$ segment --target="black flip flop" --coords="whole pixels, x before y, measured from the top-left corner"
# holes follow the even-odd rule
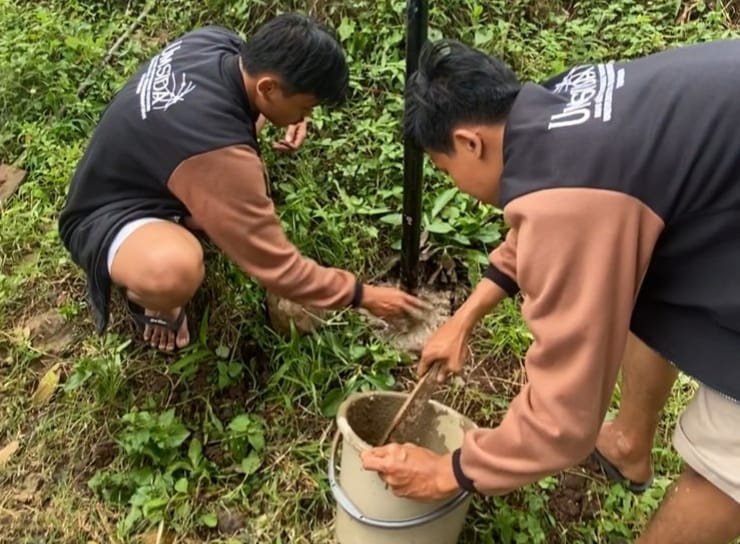
[[[652,476],[646,481],[641,483],[635,482],[624,476],[619,469],[602,454],[597,448],[592,453],[592,457],[600,467],[609,481],[616,483],[620,483],[625,486],[628,490],[635,494],[641,494],[651,487],[653,480]]]
[[[167,320],[160,317],[147,315],[143,307],[135,303],[126,297],[127,307],[132,318],[142,330],[146,326],[160,326],[174,332],[178,332],[186,316],[185,308],[183,307],[177,317],[173,320]]]

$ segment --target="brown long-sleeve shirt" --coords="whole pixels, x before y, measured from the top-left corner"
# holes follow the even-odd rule
[[[348,305],[353,297],[356,279],[351,273],[340,269],[322,267],[312,260],[302,256],[284,234],[272,202],[267,193],[263,165],[254,150],[245,145],[233,145],[193,156],[182,162],[173,172],[168,182],[168,188],[187,207],[193,218],[215,243],[247,273],[269,290],[281,296],[300,303],[323,308],[337,308]]]
[[[459,459],[463,474],[478,491],[487,494],[503,494],[578,462],[590,453],[609,403],[627,336],[632,308],[655,243],[664,222],[642,202],[626,194],[601,189],[559,188],[530,193],[511,202],[504,210],[506,222],[511,228],[506,241],[490,255],[493,267],[516,282],[523,295],[522,313],[534,337],[534,342],[526,354],[525,365],[528,381],[512,402],[501,424],[493,429],[479,429],[467,433]]]

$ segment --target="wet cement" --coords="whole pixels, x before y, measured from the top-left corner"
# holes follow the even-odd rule
[[[438,291],[426,288],[421,288],[416,295],[429,304],[430,310],[423,313],[423,320],[407,318],[385,321],[368,314],[365,317],[370,325],[382,339],[401,351],[419,354],[430,336],[452,316],[452,303],[453,293],[449,291]]]
[[[383,435],[403,403],[404,397],[391,397],[384,395],[373,395],[358,400],[349,407],[347,414],[347,421],[352,430],[363,440],[373,446],[378,446]],[[439,419],[440,415],[431,403],[427,402],[421,411],[413,420],[413,424],[406,425],[391,437],[393,442],[404,443],[412,443],[430,449],[439,454],[447,453],[444,437],[439,431],[440,423]]]

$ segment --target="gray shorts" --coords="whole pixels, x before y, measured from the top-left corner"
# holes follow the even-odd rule
[[[740,504],[740,404],[701,384],[693,398],[679,417],[673,439],[674,446],[686,463],[694,470]]]
[[[166,221],[165,219],[150,217],[139,218],[124,225],[117,233],[110,245],[107,256],[107,269],[110,276],[114,258],[122,245],[131,234],[144,225],[155,222]]]

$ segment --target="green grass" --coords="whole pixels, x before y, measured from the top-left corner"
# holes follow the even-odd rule
[[[156,355],[130,341],[132,328],[118,311],[108,337],[95,336],[84,300],[84,280],[59,243],[55,225],[70,176],[103,107],[136,66],[168,39],[201,24],[225,24],[245,34],[275,10],[307,5],[297,2],[230,0],[159,2],[104,66],[100,64],[111,46],[145,9],[145,1],[0,1],[0,159],[27,169],[30,177],[0,212],[0,447],[16,439],[21,446],[0,475],[0,523],[3,542],[131,542],[152,531],[178,535],[178,541],[301,543],[331,541],[332,504],[325,475],[325,462],[336,405],[349,391],[409,386],[411,358],[385,345],[355,313],[336,314],[317,336],[281,338],[267,327],[262,289],[210,249],[207,283],[191,305],[198,333],[194,345],[179,356]],[[403,157],[398,123],[402,110],[404,1],[310,2],[312,12],[337,27],[352,61],[352,102],[341,111],[317,113],[309,142],[297,158],[267,157],[280,215],[292,239],[308,254],[328,264],[351,268],[369,279],[380,274],[397,252]],[[577,61],[632,57],[681,43],[692,43],[736,34],[735,13],[718,2],[567,0],[503,1],[451,0],[431,3],[431,37],[456,37],[503,56],[527,79],[538,80]],[[601,511],[566,520],[554,513],[551,500],[558,492],[558,476],[499,499],[475,500],[461,542],[618,542],[638,535],[681,465],[669,446],[672,426],[693,386],[684,379],[669,403],[655,449],[657,485],[640,499],[591,479],[584,492]],[[444,390],[444,399],[483,425],[498,422],[524,376],[519,362],[531,339],[512,300],[487,320],[474,342],[467,381],[455,381]],[[450,183],[428,168],[425,207],[427,275],[451,261],[461,288],[479,279],[482,255],[501,236],[500,214],[449,191]],[[61,350],[27,321],[52,308],[64,316],[60,328],[75,341]],[[31,397],[43,375],[52,369],[61,380],[48,403],[35,404]],[[229,538],[211,527],[226,510],[245,527]]]

